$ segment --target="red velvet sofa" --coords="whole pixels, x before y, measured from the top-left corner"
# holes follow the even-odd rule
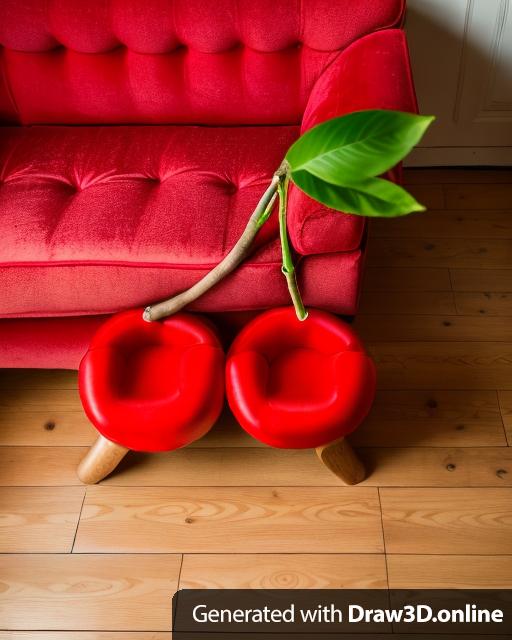
[[[0,7],[0,367],[76,367],[93,331],[107,314],[157,301],[190,286],[221,259],[236,239],[290,143],[304,130],[330,117],[365,108],[417,109],[403,28],[405,0],[37,0],[2,0]],[[306,304],[349,316],[356,311],[365,244],[365,220],[325,209],[294,188],[290,195],[290,237],[297,255],[300,284]],[[238,271],[198,301],[191,310],[216,313],[254,311],[289,303],[286,285],[281,273],[277,222],[274,218],[262,231],[253,254]]]

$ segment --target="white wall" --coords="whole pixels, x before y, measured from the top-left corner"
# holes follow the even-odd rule
[[[420,147],[411,156],[407,164],[416,166],[469,164],[512,165],[512,0],[408,0],[407,29],[418,96],[421,112],[436,115],[438,119]]]

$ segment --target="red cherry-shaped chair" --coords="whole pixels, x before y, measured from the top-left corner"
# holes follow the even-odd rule
[[[141,309],[115,315],[101,327],[94,337],[79,367],[79,392],[85,412],[100,434],[97,440],[79,466],[77,475],[85,483],[90,484],[98,482],[111,472],[129,450],[151,452],[175,450],[203,436],[215,423],[223,406],[225,357],[218,338],[211,326],[196,316],[183,313],[177,314],[161,322],[144,322]]]
[[[331,314],[317,310],[310,310],[308,318],[302,322],[296,319],[295,310],[291,307],[272,310],[260,315],[245,327],[235,340],[228,354],[226,369],[227,398],[232,411],[243,428],[255,438],[273,447],[288,448],[315,448],[321,460],[347,484],[356,484],[364,479],[366,471],[345,437],[357,428],[367,414],[374,399],[376,380],[375,367],[355,333],[347,324]]]

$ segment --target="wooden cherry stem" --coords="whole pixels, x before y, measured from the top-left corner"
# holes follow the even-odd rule
[[[276,199],[278,186],[286,177],[288,169],[288,163],[284,161],[274,175],[270,184],[263,195],[251,216],[242,235],[230,251],[219,264],[189,289],[171,298],[146,308],[143,313],[143,319],[148,322],[159,320],[179,311],[200,297],[238,267],[241,262],[248,256],[252,244],[261,227],[269,217]]]

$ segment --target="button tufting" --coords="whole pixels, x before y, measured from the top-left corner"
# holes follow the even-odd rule
[[[231,181],[226,181],[222,184],[224,184],[224,188],[227,194],[231,195],[235,194],[239,189],[238,185]]]
[[[168,49],[163,52],[165,54],[171,54],[182,53],[186,52],[189,48],[187,44],[182,42],[178,42],[172,47]]]

